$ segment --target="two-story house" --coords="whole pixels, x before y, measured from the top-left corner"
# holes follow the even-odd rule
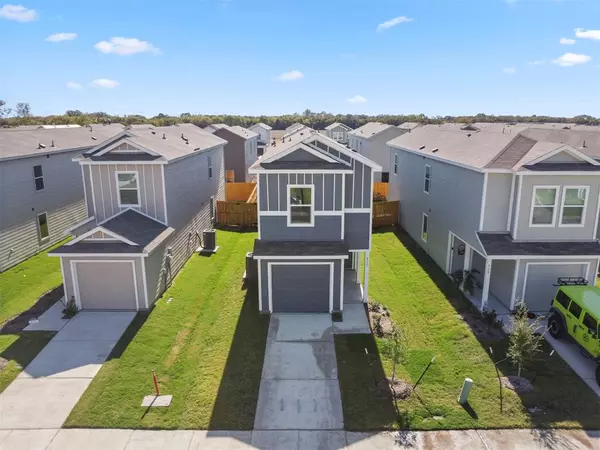
[[[348,143],[349,147],[353,150],[375,162],[382,167],[382,172],[376,175],[375,181],[380,182],[388,182],[390,169],[389,149],[387,142],[396,137],[401,135],[406,132],[392,125],[376,122],[370,122],[360,127],[347,133]]]
[[[216,200],[224,200],[224,169],[223,154],[224,140],[190,124],[144,129],[126,130],[104,141],[75,159],[82,175],[89,217],[71,230],[74,239],[48,253],[60,259],[66,299],[74,298],[79,309],[141,310],[150,308],[193,252],[202,244],[202,230],[212,226]]]
[[[344,308],[344,292],[349,284],[359,282],[358,270],[363,267],[363,275],[362,302],[368,299],[369,257],[371,248],[372,194],[374,174],[382,169],[379,165],[311,129],[294,134],[284,142],[278,142],[249,170],[258,176],[258,238],[255,242],[253,257],[258,261],[259,306],[260,312],[341,312]]]
[[[81,169],[71,161],[73,157],[123,130],[123,126],[116,124],[81,127],[70,125],[57,126],[21,127],[10,129],[0,129],[0,272],[9,268],[64,239],[66,230],[87,216]]]
[[[253,131],[259,135],[258,140],[258,156],[262,156],[266,148],[271,144],[272,140],[272,128],[268,125],[261,122],[253,125],[248,129]]]
[[[592,284],[596,282],[600,261],[600,243],[598,239],[598,223],[600,212],[600,130],[592,127],[560,130],[526,125],[478,124],[467,127],[447,124],[419,127],[389,142],[391,149],[390,199],[400,200],[400,223],[407,231],[449,275],[463,276],[465,271],[474,274],[478,282],[470,296],[480,308],[506,312],[514,309],[518,299],[524,301],[530,310],[537,313],[548,312],[558,277],[582,277]]]
[[[342,144],[346,144],[348,141],[348,134],[352,129],[352,128],[342,123],[336,122],[326,127],[325,128],[325,132],[326,136]]]
[[[258,139],[259,135],[255,132],[240,126],[227,126],[215,130],[213,134],[227,141],[224,150],[224,156],[226,176],[228,181],[241,182],[250,182],[253,177],[247,172],[249,168],[258,158]]]

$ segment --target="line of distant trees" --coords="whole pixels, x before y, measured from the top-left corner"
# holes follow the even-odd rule
[[[424,124],[433,124],[445,122],[470,123],[479,122],[494,122],[509,123],[513,122],[530,123],[571,123],[600,126],[600,118],[587,115],[580,115],[573,117],[569,117],[502,115],[490,115],[482,113],[472,116],[435,116],[429,117],[423,114],[396,115],[392,114],[379,115],[335,114],[324,112],[314,112],[308,109],[301,113],[273,116],[212,115],[183,113],[178,116],[171,116],[161,113],[153,117],[147,117],[140,115],[111,115],[104,112],[98,112],[88,113],[77,110],[67,110],[64,115],[36,116],[32,115],[30,105],[26,103],[18,103],[15,108],[15,114],[11,115],[11,109],[6,107],[5,101],[0,100],[0,126],[77,124],[82,125],[98,123],[121,123],[125,125],[142,124],[151,124],[155,126],[166,126],[181,123],[192,123],[201,127],[214,123],[224,123],[230,125],[237,125],[248,127],[258,122],[262,122],[272,127],[276,130],[282,130],[294,123],[299,122],[315,129],[322,129],[335,122],[341,122],[353,128],[357,128],[371,121],[376,121],[396,125],[406,122],[418,122]]]

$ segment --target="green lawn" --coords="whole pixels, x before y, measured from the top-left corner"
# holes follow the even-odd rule
[[[14,267],[0,274],[0,324],[28,309],[45,293],[61,285],[62,279],[59,258],[47,256],[49,249],[28,259]],[[54,246],[62,245],[66,240]]]
[[[392,374],[390,361],[379,359],[375,340],[367,335],[336,336],[336,349],[346,428],[353,430],[404,428],[419,429],[537,427],[574,427],[597,428],[600,421],[600,401],[557,354],[550,357],[548,348],[536,363],[529,366],[524,374],[534,381],[534,392],[520,396],[509,390],[504,389],[504,410],[500,412],[499,389],[494,367],[487,350],[492,345],[499,360],[506,346],[506,339],[491,343],[478,341],[458,313],[468,309],[466,301],[442,271],[405,233],[388,233],[374,234],[370,271],[370,297],[389,307],[393,320],[400,326],[407,338],[407,362],[398,369],[399,377],[413,384],[434,355],[436,360],[413,396],[408,401],[398,401],[398,415],[392,401],[381,394],[375,384],[385,373]],[[475,381],[470,396],[470,408],[465,409],[456,402],[465,376]],[[516,369],[506,362],[499,367],[504,374],[516,375]],[[528,408],[541,408],[541,412],[529,413]]]
[[[259,316],[255,290],[243,290],[241,277],[244,271],[245,253],[251,249],[257,233],[238,233],[219,231],[217,237],[220,247],[218,252],[210,257],[193,255],[149,316],[139,314],[68,418],[65,426],[75,427],[217,429],[252,429],[262,368],[269,317]],[[143,396],[153,393],[151,369],[157,372],[161,393],[173,395],[171,407],[147,409],[140,406]]]

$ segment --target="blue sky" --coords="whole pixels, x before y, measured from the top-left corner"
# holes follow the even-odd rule
[[[460,115],[482,112],[496,114],[600,115],[600,0],[199,0],[193,1],[115,0],[14,0],[10,5],[0,1],[0,97],[12,105],[20,101],[30,103],[35,114],[63,113],[67,108],[121,114],[195,113],[280,114],[310,110],[338,113]]]

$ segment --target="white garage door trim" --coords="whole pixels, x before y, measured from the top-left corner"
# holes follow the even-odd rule
[[[75,293],[76,304],[78,309],[82,309],[82,305],[79,291],[79,287],[77,273],[77,269],[76,265],[80,263],[130,263],[132,266],[132,273],[135,296],[136,304],[136,310],[139,310],[139,299],[137,281],[135,266],[135,261],[121,260],[103,260],[74,260],[70,261],[71,271],[73,286]]]
[[[305,262],[300,261],[296,262],[267,262],[268,290],[269,312],[272,313],[273,311],[272,284],[272,266],[275,265],[328,265],[330,269],[329,280],[329,312],[332,313],[333,311],[334,293],[334,262]]]
[[[590,262],[586,262],[582,261],[578,262],[572,262],[570,261],[566,262],[530,262],[526,263],[523,287],[521,299],[525,302],[525,296],[528,278],[529,272],[529,267],[532,265],[583,265],[586,267],[585,272],[585,278],[589,274]]]

